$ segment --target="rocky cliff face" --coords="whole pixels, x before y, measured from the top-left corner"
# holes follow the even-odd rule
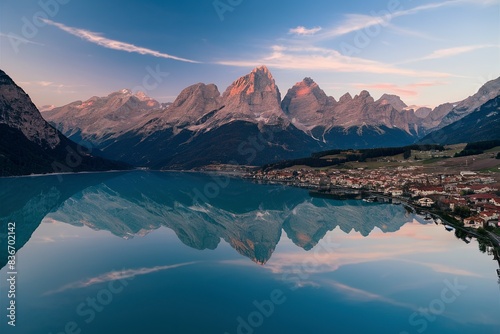
[[[454,104],[452,110],[447,113],[437,127],[439,129],[444,127],[470,114],[484,104],[490,100],[500,95],[500,78],[497,79],[488,82],[479,89],[477,93],[460,102]]]
[[[327,132],[333,128],[342,128],[348,131],[354,128],[360,129],[370,127],[379,132],[384,132],[379,128],[400,129],[412,136],[419,137],[453,122],[467,115],[489,100],[500,95],[500,78],[487,83],[474,95],[462,101],[454,103],[445,103],[433,109],[426,107],[408,107],[397,95],[384,94],[375,102],[368,92],[364,91],[354,97],[347,93],[336,102],[332,97],[328,97],[311,78],[307,78],[290,89],[282,102],[282,108],[295,126],[308,133],[313,133],[321,138],[321,132],[314,128],[321,127]]]
[[[61,172],[69,172],[98,170],[121,169],[125,168],[124,164],[111,162],[100,158],[96,158],[88,153],[80,151],[78,146],[45,121],[27,94],[4,72],[0,70],[0,176],[4,176]],[[73,160],[68,163],[70,154]]]
[[[453,117],[468,110],[491,95],[497,94],[500,78],[487,84],[475,95],[459,103],[446,103],[434,109],[407,106],[398,96],[386,94],[376,101],[367,90],[353,97],[348,92],[337,101],[328,95],[309,77],[293,86],[283,99],[272,75],[264,65],[233,82],[221,95],[216,85],[199,83],[184,89],[173,103],[165,106],[143,95],[135,95],[126,90],[114,93],[104,98],[95,97],[85,102],[78,101],[63,107],[44,112],[43,115],[74,139],[87,139],[114,159],[128,159],[131,164],[160,167],[183,167],[215,162],[244,162],[250,160],[254,164],[266,163],[287,157],[307,155],[311,152],[331,148],[365,148],[387,146],[401,146],[413,143],[440,125],[445,117]],[[251,159],[241,159],[250,150],[255,151]],[[261,138],[262,143],[255,143],[254,138]]]
[[[327,126],[333,121],[333,109],[337,102],[333,97],[327,96],[323,90],[310,78],[306,78],[298,83],[290,89],[281,104],[283,110],[293,124],[298,128],[306,132],[320,125]]]
[[[60,133],[45,121],[36,107],[31,101],[30,97],[18,86],[14,82],[6,73],[0,70],[0,124],[4,124],[14,129],[20,130],[24,135],[28,139],[32,142],[43,147],[54,148],[61,142]]]
[[[260,123],[270,125],[280,124],[287,121],[287,117],[283,112],[281,108],[281,95],[273,77],[265,65],[254,69],[251,73],[240,78],[232,83],[223,94],[222,98],[224,107],[215,115],[211,124],[222,124],[237,120],[242,120],[254,123]]]
[[[453,110],[454,104],[452,103],[445,103],[438,106],[429,112],[427,116],[423,119],[421,123],[424,128],[428,130],[431,130],[437,128],[440,124],[445,116]]]
[[[492,140],[496,140],[500,139],[500,96],[497,96],[476,109],[471,113],[455,122],[431,133],[421,139],[421,143],[454,144],[468,142],[472,142]]]
[[[105,98],[92,98],[86,103],[78,102],[46,113],[48,118],[76,139],[81,136],[89,141],[111,159],[126,161],[134,165],[147,166],[154,168],[190,168],[211,163],[261,164],[273,161],[298,157],[304,154],[309,154],[321,148],[316,141],[290,124],[289,120],[281,108],[281,95],[273,77],[265,66],[261,66],[232,83],[221,96],[215,85],[195,84],[183,90],[174,102],[166,108],[138,111],[134,114],[130,114],[118,122],[114,120],[121,111],[117,102],[111,103],[110,99],[123,94],[119,91]],[[96,108],[91,110],[81,105],[89,102]],[[110,120],[103,123],[91,117]],[[97,105],[94,100],[103,101]],[[108,108],[111,104],[115,108]]]
[[[98,143],[106,138],[117,137],[126,132],[135,129],[138,125],[160,116],[160,103],[141,92],[135,94],[126,88],[120,91],[112,93],[105,97],[93,97],[85,101],[77,101],[61,107],[56,108],[43,112],[43,117],[54,125],[67,136],[76,140],[84,139],[91,142]]]
[[[219,110],[223,107],[222,98],[216,85],[212,84],[207,85],[202,83],[198,83],[185,88],[171,105],[164,109],[160,112],[155,114],[156,119],[150,118],[141,121],[137,126],[136,131],[146,136],[153,134],[157,131],[161,131],[172,127],[174,133],[177,133],[183,129],[189,129],[194,130],[202,125]]]
[[[273,77],[265,66],[261,66],[232,83],[226,90],[222,97],[216,85],[199,83],[188,87],[182,91],[173,103],[165,108],[156,101],[144,95],[133,94],[128,89],[110,94],[106,97],[94,97],[84,102],[77,101],[67,105],[44,112],[43,116],[68,136],[78,135],[98,146],[105,140],[118,137],[126,133],[134,132],[145,137],[166,129],[173,129],[173,133],[177,134],[183,129],[195,132],[212,130],[233,121],[244,121],[259,124],[275,125],[280,124],[288,124],[288,119],[280,108],[281,95]]]
[[[389,104],[390,105],[395,109],[400,112],[404,110],[404,109],[408,107],[401,99],[398,95],[383,94],[379,100],[377,100],[377,103],[381,105],[385,105]]]
[[[355,127],[375,127],[384,126],[388,128],[397,128],[403,130],[412,135],[418,132],[418,120],[412,110],[404,110],[407,106],[398,96],[385,94],[376,102],[366,90],[353,98],[349,93],[342,96],[337,103],[333,97],[327,96],[312,79],[306,78],[289,90],[282,103],[282,108],[295,126],[304,131],[309,132],[315,128],[320,127],[327,131],[332,128],[342,128],[347,129]]]
[[[417,119],[412,110],[399,110],[394,107],[393,103],[399,108],[403,108],[404,103],[399,103],[400,99],[394,96],[387,98],[387,96],[375,101],[368,91],[363,91],[352,99],[346,98],[342,99],[335,107],[334,112],[334,119],[333,126],[348,128],[360,126],[384,126],[388,128],[395,128],[403,130],[410,134],[415,134],[415,126]]]
[[[420,118],[425,118],[431,113],[433,109],[429,107],[410,106],[409,105],[408,109],[413,109],[415,113],[416,116]]]
[[[366,90],[353,98],[348,93],[341,97],[337,103],[333,97],[328,97],[312,79],[307,78],[290,89],[283,101],[282,106],[284,111],[291,119],[292,123],[302,130],[307,131],[320,127],[327,131],[333,127],[347,129],[355,127],[363,127],[370,126],[375,127],[382,126],[401,129],[411,134],[415,134],[417,119],[412,110],[403,110],[407,106],[396,96],[385,95],[376,102]]]
[[[183,90],[174,102],[168,112],[167,111],[169,123],[173,124],[178,127],[182,127],[191,125],[210,112],[220,109],[222,106],[222,99],[219,91],[216,85],[212,84],[206,85],[202,83],[198,83]]]

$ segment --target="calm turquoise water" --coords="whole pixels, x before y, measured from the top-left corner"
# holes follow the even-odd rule
[[[477,240],[467,244],[442,227],[406,211],[402,206],[311,198],[305,190],[279,186],[257,185],[242,180],[194,174],[130,172],[98,174],[0,179],[1,277],[0,333],[333,333],[500,333],[500,287],[495,270],[499,267],[492,255],[480,252]],[[8,222],[16,222],[17,261],[16,302],[16,327],[7,326],[7,305],[6,227]]]

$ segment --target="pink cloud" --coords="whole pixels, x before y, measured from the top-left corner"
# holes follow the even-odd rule
[[[419,92],[418,88],[429,87],[443,85],[446,83],[435,81],[437,82],[420,82],[403,85],[398,85],[391,83],[379,83],[369,84],[357,83],[353,84],[353,86],[360,89],[375,90],[383,91],[385,93],[390,93],[395,94],[400,96],[413,97],[418,96],[420,92]]]

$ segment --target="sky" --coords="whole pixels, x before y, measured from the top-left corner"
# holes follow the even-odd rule
[[[475,93],[485,82],[500,77],[500,0],[374,0],[370,1],[294,0],[143,0],[139,1],[113,0],[0,0],[0,68],[29,94],[37,106],[52,105],[60,106],[78,100],[85,100],[93,96],[104,96],[124,88],[141,91],[161,102],[171,102],[187,86],[200,82],[216,84],[222,93],[233,81],[260,65],[268,65],[283,96],[296,83],[307,77],[312,77],[326,93],[338,99],[347,92],[353,96],[367,89],[376,100],[384,93],[399,95],[408,105],[432,106],[461,100]]]

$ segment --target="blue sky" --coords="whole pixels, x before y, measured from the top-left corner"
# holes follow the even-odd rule
[[[283,96],[292,85],[306,77],[312,77],[328,95],[338,98],[349,91],[353,96],[365,88],[377,99],[383,92],[400,95],[407,104],[432,105],[461,100],[474,93],[487,81],[500,77],[500,0],[412,0],[354,1],[232,0],[137,1],[53,0],[0,0],[0,68],[7,72],[33,99],[38,106],[49,104],[60,105],[94,96],[103,96],[123,88],[142,90],[162,102],[173,101],[182,89],[197,82],[215,83],[222,93],[233,80],[262,64],[267,65],[273,74]]]

